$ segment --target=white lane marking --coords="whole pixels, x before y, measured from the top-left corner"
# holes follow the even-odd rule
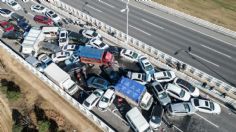
[[[205,33],[198,31],[190,27],[188,27],[179,23],[178,23],[174,21],[161,16],[153,13],[145,9],[141,8],[137,6],[133,6],[134,5],[128,4],[139,9],[144,11],[153,15],[161,18],[174,23],[178,25],[186,28],[199,33],[214,39],[229,45],[235,47],[236,47],[236,45],[230,43],[223,40],[217,38],[209,35]],[[195,25],[197,25],[196,23]],[[217,31],[216,33],[218,33]]]
[[[226,54],[216,50],[207,46],[203,45],[201,45],[201,46],[213,51],[220,54],[225,56],[229,58],[233,58],[232,57]]]
[[[152,35],[134,26],[130,25],[129,26],[147,35],[151,36]]]
[[[172,126],[174,127],[181,132],[183,132],[181,129],[174,125]]]
[[[166,29],[160,26],[150,22],[144,19],[141,20],[156,27],[162,29]]]
[[[112,8],[116,8],[114,6],[107,3],[103,1],[100,1],[101,3],[106,5]]]
[[[196,113],[194,114],[196,115],[203,119],[212,125],[218,128],[219,128],[219,126],[210,121],[204,117]]]
[[[31,16],[35,16],[33,14],[29,12],[28,14]]]
[[[220,66],[216,64],[201,57],[195,54],[190,52],[189,54],[190,54],[205,61],[209,63],[218,67]]]
[[[103,12],[102,11],[90,5],[87,5],[87,7],[88,7],[95,10],[99,12]]]

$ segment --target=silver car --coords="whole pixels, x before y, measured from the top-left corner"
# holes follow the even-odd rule
[[[171,103],[171,99],[170,98],[166,92],[163,88],[161,84],[158,82],[156,81],[152,83],[151,86],[151,90],[154,97],[155,98],[160,102],[160,104],[164,106],[170,103]]]
[[[190,102],[180,102],[182,103],[178,103],[170,104],[167,108],[168,113],[172,116],[183,116],[190,115],[194,114],[197,110],[194,108]]]

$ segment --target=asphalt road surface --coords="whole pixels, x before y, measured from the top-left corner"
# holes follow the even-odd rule
[[[166,14],[162,12],[131,1],[129,15],[129,35],[130,35],[162,51],[179,59],[184,62],[189,64],[217,78],[230,84],[235,86],[236,70],[235,63],[236,65],[236,40],[232,38],[223,35],[183,20],[179,18]],[[126,12],[121,13],[120,10],[125,8],[125,3],[120,0],[98,0],[61,0],[64,2],[116,28],[126,33]],[[191,46],[192,50],[189,54],[183,51],[188,49],[189,46]],[[178,54],[174,54],[178,51]]]

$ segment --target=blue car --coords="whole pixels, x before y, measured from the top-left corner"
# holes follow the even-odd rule
[[[31,30],[31,25],[29,24],[25,21],[20,21],[16,24],[25,32],[29,32],[30,28]]]
[[[90,88],[94,88],[103,90],[107,90],[109,85],[111,84],[106,80],[102,78],[94,76],[90,77],[87,81],[87,86]]]
[[[155,69],[154,68],[147,58],[143,56],[144,57],[140,57],[139,60],[139,64],[141,67],[141,68],[143,71],[144,72],[147,74],[150,74],[151,75],[155,73]]]

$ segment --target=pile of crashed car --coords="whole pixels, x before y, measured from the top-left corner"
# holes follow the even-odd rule
[[[155,111],[165,111],[166,114],[173,116],[182,116],[191,115],[198,111],[200,112],[220,114],[221,110],[220,105],[215,102],[200,97],[200,90],[190,83],[182,79],[177,77],[173,71],[157,71],[147,58],[145,56],[128,49],[114,47],[104,43],[102,36],[93,29],[82,29],[78,32],[67,31],[65,28],[59,28],[55,39],[46,41],[48,42],[38,49],[37,55],[33,54],[27,55],[35,56],[38,61],[40,61],[40,65],[34,65],[39,69],[40,66],[42,72],[50,63],[63,64],[67,65],[82,63],[89,66],[94,65],[99,65],[103,74],[86,78],[85,78],[86,86],[92,89],[93,91],[83,102],[83,106],[91,111],[94,107],[98,107],[102,111],[106,111],[112,103],[116,97],[129,99],[119,91],[116,90],[121,84],[133,87],[133,91],[137,87],[146,92],[150,93],[149,100],[146,107],[139,104],[131,103],[133,107],[126,115],[126,119],[135,131],[150,131],[158,129],[160,125],[161,119],[160,115],[155,115]],[[7,9],[0,9],[0,13],[3,17],[10,18],[9,20],[0,22],[0,26],[2,27],[4,32],[2,37],[12,39],[23,39],[32,28],[25,18]],[[52,26],[56,23],[63,20],[54,12],[41,5],[31,5],[31,10],[39,14],[34,16],[34,21],[45,25],[46,26]],[[134,71],[131,69],[120,67],[116,71],[114,67],[114,61],[118,58],[130,63],[131,64],[137,64],[142,71]],[[152,113],[149,123],[146,120],[141,114],[140,110],[148,110],[151,109]],[[15,10],[20,10],[20,6],[14,7],[11,1],[7,3]],[[129,89],[124,89],[126,93]]]

